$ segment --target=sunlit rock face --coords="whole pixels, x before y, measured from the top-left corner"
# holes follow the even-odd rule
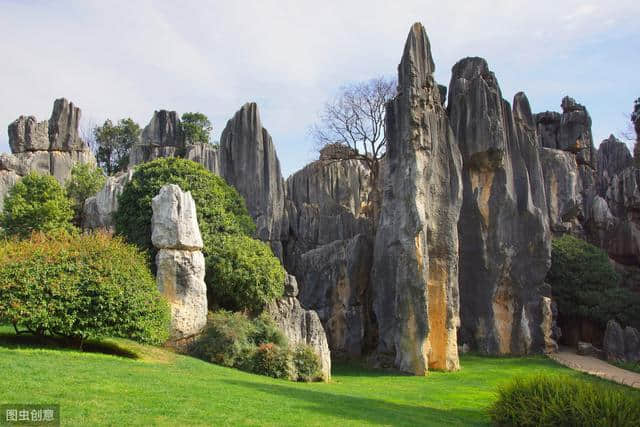
[[[9,145],[13,154],[0,154],[0,211],[3,206],[4,197],[21,177],[31,172],[50,175],[54,176],[59,183],[63,185],[70,177],[73,166],[77,163],[95,164],[95,159],[87,144],[80,138],[78,128],[81,115],[81,110],[65,98],[55,99],[51,119],[40,122],[33,116],[21,116],[8,126]]]
[[[386,121],[387,149],[382,207],[375,241],[372,274],[373,296],[373,309],[378,329],[377,355],[381,359],[387,358],[400,370],[422,376],[430,369],[455,370],[459,368],[456,333],[459,322],[458,271],[458,236],[457,225],[462,201],[461,156],[440,98],[440,90],[433,77],[434,65],[426,32],[421,24],[414,24],[409,34],[398,70],[398,95],[387,104]]]
[[[158,250],[156,258],[157,273],[156,277],[159,291],[168,299],[171,309],[170,341],[178,347],[183,347],[187,340],[199,334],[206,325],[207,315],[207,305],[206,286],[204,281],[205,273],[205,260],[201,251],[203,244],[197,220],[195,202],[189,192],[184,192],[176,185],[170,184],[162,187],[159,193],[152,200],[152,243]]]
[[[544,340],[550,336],[549,323],[542,318],[548,310],[544,280],[550,264],[550,237],[547,202],[537,140],[535,122],[524,94],[515,95],[514,110],[503,98],[496,78],[483,58],[464,58],[453,67],[449,93],[449,118],[463,157],[463,180],[464,192],[462,210],[458,227],[460,235],[460,291],[462,326],[462,340],[484,354],[524,354],[542,351],[549,346]]]
[[[256,224],[256,237],[269,243],[277,256],[282,259],[282,247],[283,225],[286,230],[286,221],[284,207],[285,190],[279,162],[272,139],[268,132],[262,125],[257,105],[253,103],[246,103],[227,123],[222,133],[220,143],[220,175],[244,197],[249,212]]]
[[[131,168],[139,164],[163,157],[183,157],[185,153],[185,142],[182,132],[180,120],[176,111],[159,110],[154,112],[151,120],[147,126],[143,129],[139,141],[132,146],[129,158],[129,167]]]

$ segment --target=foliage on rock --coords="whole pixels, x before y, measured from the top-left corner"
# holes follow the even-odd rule
[[[95,140],[97,145],[96,152],[96,159],[99,165],[110,175],[126,169],[129,163],[129,155],[132,147],[139,139],[141,132],[140,126],[130,118],[120,120],[114,125],[111,120],[106,120],[102,126],[97,126],[93,131]]]
[[[563,376],[549,376],[540,375],[527,378],[516,377],[512,382],[498,389],[498,398],[489,410],[494,426],[554,426],[558,425],[585,426],[608,426],[637,425],[640,418],[640,401],[634,396],[602,384],[597,386],[586,381]]]
[[[210,134],[212,130],[212,126],[207,116],[198,112],[191,112],[187,113],[184,113],[181,117],[182,134],[187,144],[210,143]]]
[[[4,208],[0,220],[0,225],[7,235],[17,235],[25,237],[36,231],[50,232],[56,230],[65,230],[69,231],[73,229],[71,222],[73,216],[72,203],[54,177],[49,175],[42,175],[32,172],[21,179],[17,184],[12,187],[4,201]]]
[[[66,181],[65,186],[66,193],[73,203],[74,217],[75,224],[80,226],[84,203],[88,198],[94,196],[104,185],[106,178],[101,169],[88,164],[76,163],[71,170],[71,177]]]
[[[169,309],[167,301],[158,293],[155,281],[149,270],[144,255],[133,246],[101,233],[96,234],[74,235],[66,233],[53,233],[52,237],[39,232],[24,240],[5,240],[0,242],[0,323],[12,323],[18,328],[38,334],[60,335],[74,339],[80,344],[88,338],[113,337],[123,337],[146,343],[159,344],[168,339]]]
[[[216,302],[223,307],[234,310],[248,309],[254,311],[259,311],[269,302],[283,295],[285,273],[278,259],[274,257],[270,247],[266,244],[244,235],[218,235],[213,245],[207,247],[206,270],[207,281],[212,284],[209,288],[210,299]]]
[[[547,282],[551,284],[560,315],[564,317],[575,317],[589,319],[603,326],[611,319],[616,319],[623,325],[634,324],[640,320],[640,298],[627,289],[619,287],[619,277],[613,268],[605,252],[585,241],[568,235],[552,241],[552,264],[547,276]]]
[[[290,348],[285,337],[271,318],[264,314],[252,319],[243,313],[220,310],[209,314],[208,325],[200,339],[192,345],[191,353],[195,356],[207,361],[225,366],[272,377],[303,381],[313,381],[321,378],[319,359],[308,346],[301,346]]]

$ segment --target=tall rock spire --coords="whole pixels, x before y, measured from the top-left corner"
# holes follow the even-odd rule
[[[427,36],[423,26],[418,23],[412,26],[398,70],[399,94],[387,104],[386,123],[387,146],[384,193],[379,225],[375,243],[372,277],[374,296],[373,308],[379,331],[377,351],[380,358],[390,357],[398,369],[422,376],[430,369],[455,370],[459,368],[456,333],[459,324],[458,277],[458,241],[457,224],[462,200],[461,157],[440,98],[440,90],[433,77],[434,65]]]

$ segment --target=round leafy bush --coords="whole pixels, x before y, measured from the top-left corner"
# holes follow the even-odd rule
[[[247,309],[259,310],[272,299],[282,295],[284,283],[284,270],[267,245],[249,237],[255,231],[255,226],[245,207],[244,201],[235,189],[197,163],[179,158],[162,158],[139,166],[133,175],[132,179],[125,187],[119,199],[119,207],[115,216],[116,232],[141,248],[149,250],[153,259],[156,252],[151,243],[151,222],[152,214],[151,201],[165,184],[178,184],[183,191],[190,191],[195,201],[199,225],[204,245],[203,252],[207,267],[206,280],[210,305],[235,310]]]
[[[253,372],[259,374],[276,378],[295,380],[297,377],[293,363],[292,355],[288,348],[284,348],[272,343],[260,344],[253,356]]]
[[[234,188],[226,184],[223,179],[206,170],[203,166],[193,161],[177,158],[160,158],[137,167],[131,181],[127,183],[118,200],[118,210],[114,216],[116,233],[125,236],[128,241],[137,245],[142,249],[153,250],[151,239],[152,198],[156,196],[165,184],[176,184],[184,191],[190,191],[196,204],[198,221],[205,247],[217,233],[240,234],[252,235],[256,227],[247,211],[244,201]]]
[[[18,329],[23,329],[38,334],[60,335],[74,339],[81,345],[87,338],[112,337],[123,337],[150,344],[159,344],[167,340],[170,315],[168,303],[159,293],[144,256],[136,248],[106,234],[71,235],[66,233],[54,233],[53,237],[40,233],[34,233],[29,240],[0,240],[0,323],[12,323]]]
[[[217,302],[223,307],[234,310],[247,309],[257,311],[263,308],[265,304],[283,294],[285,273],[278,259],[274,257],[270,247],[264,243],[243,235],[218,235],[215,244],[207,248],[206,267],[206,273],[207,281],[212,284],[209,288],[209,295],[210,299]]]
[[[54,177],[47,175],[42,175],[32,172],[24,177],[11,188],[4,201],[4,208],[0,220],[0,225],[7,235],[18,235],[26,238],[34,231],[49,232],[55,230],[73,230],[71,222],[73,216],[72,203]]]
[[[319,357],[308,345],[297,345],[292,353],[293,363],[299,381],[309,382],[321,379],[322,376],[321,371],[321,362]]]
[[[494,425],[499,426],[640,426],[640,399],[630,391],[624,392],[609,385],[601,384],[597,386],[593,383],[564,376],[549,376],[540,375],[526,378],[517,377],[510,383],[498,389],[498,399],[490,408],[489,412]]]
[[[224,310],[209,313],[207,327],[202,335],[194,344],[190,350],[193,355],[207,361],[229,367],[233,367],[248,371],[253,371],[253,355],[258,346],[268,343],[274,343],[280,346],[287,347],[286,339],[276,326],[271,318],[264,314],[254,319],[250,319],[246,314],[237,312],[236,313]]]
[[[563,317],[574,317],[590,319],[603,326],[611,319],[616,319],[623,324],[634,324],[640,320],[640,298],[628,289],[619,287],[619,277],[613,268],[605,252],[587,242],[569,235],[566,235],[552,241],[552,263],[546,279],[552,286],[554,297],[558,305],[559,314]]]

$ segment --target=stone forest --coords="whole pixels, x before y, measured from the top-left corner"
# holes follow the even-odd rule
[[[434,80],[435,64],[426,29],[418,22],[411,27],[397,69],[397,90],[384,107],[386,151],[374,169],[339,143],[325,146],[317,159],[288,177],[283,177],[276,144],[262,122],[258,104],[249,101],[230,117],[217,144],[191,140],[177,111],[156,110],[131,147],[126,167],[101,179],[99,187],[76,206],[75,230],[58,238],[53,228],[9,225],[21,213],[16,197],[36,186],[37,177],[50,176],[62,187],[73,177],[78,164],[96,168],[95,152],[79,131],[81,109],[65,98],[56,99],[49,120],[22,115],[8,126],[10,153],[0,154],[0,204],[5,232],[0,263],[0,325],[4,323],[0,360],[9,358],[24,333],[78,343],[83,354],[109,341],[114,348],[128,344],[176,361],[145,365],[158,367],[158,377],[137,377],[136,382],[158,388],[173,364],[197,363],[178,375],[194,389],[193,405],[210,400],[236,400],[248,408],[285,405],[289,415],[264,409],[233,409],[234,417],[217,407],[223,418],[191,419],[176,409],[141,411],[158,403],[146,394],[133,424],[184,425],[229,424],[337,424],[530,425],[640,425],[640,322],[640,169],[626,144],[612,135],[595,149],[591,117],[579,94],[558,93],[559,111],[534,112],[524,92],[507,101],[489,64],[481,57],[462,58],[453,67],[448,87]],[[315,387],[355,387],[351,381],[372,375],[382,382],[358,387],[394,390],[451,381],[440,388],[416,390],[425,403],[457,384],[473,395],[475,384],[517,374],[539,375],[500,388],[469,414],[446,403],[437,413],[376,399],[362,402],[362,408],[379,407],[369,418],[356,415],[360,397]],[[144,279],[122,278],[125,287],[98,299],[99,292],[72,291],[92,301],[81,310],[66,304],[58,313],[57,298],[70,298],[62,275],[84,270],[111,245],[125,245],[130,252],[122,258],[107,259],[94,269],[114,278],[141,260]],[[20,395],[21,403],[60,403],[61,424],[101,424],[103,415],[75,412],[74,399],[49,393]],[[512,401],[515,389],[565,387],[567,398],[536,414],[536,404]],[[51,277],[34,267],[42,259],[65,259],[86,252],[76,266]],[[315,419],[289,402],[307,394],[306,404],[330,403]],[[617,400],[619,408],[588,410],[581,393],[592,393],[597,404]],[[253,374],[263,374],[250,391],[259,397],[249,403],[236,389],[252,382]],[[1,367],[4,372],[26,372],[27,355]],[[95,273],[79,287],[106,286],[107,276]],[[53,320],[28,311],[36,302],[46,307]],[[51,363],[72,369],[75,364],[54,353]],[[216,370],[207,380],[196,380],[195,368]],[[15,290],[33,273],[37,288]],[[96,359],[106,372],[119,372],[109,359]],[[277,290],[251,288],[265,277]],[[55,255],[47,255],[61,241],[72,246]],[[301,382],[320,380],[316,385],[278,382],[268,376]],[[125,400],[136,386],[132,383],[118,391]],[[84,334],[77,324],[93,324],[96,329]],[[635,132],[640,132],[640,111],[635,116]],[[205,383],[225,385],[210,392]],[[232,341],[242,334],[249,344]],[[0,402],[15,402],[3,393]]]

